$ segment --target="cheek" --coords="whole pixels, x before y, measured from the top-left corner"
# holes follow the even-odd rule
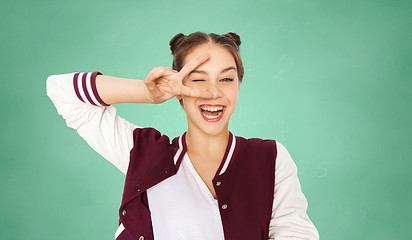
[[[186,96],[182,96],[183,105],[183,109],[187,112],[187,111],[191,111],[192,109],[192,107],[195,103],[195,98]]]
[[[231,102],[232,104],[236,104],[238,99],[239,91],[237,88],[235,90],[234,88],[229,90],[226,93],[226,95]]]

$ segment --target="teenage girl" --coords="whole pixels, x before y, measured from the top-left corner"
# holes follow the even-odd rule
[[[234,33],[221,35],[196,32],[189,35],[177,34],[170,42],[173,58],[173,68],[163,67],[153,68],[144,81],[105,76],[98,72],[54,75],[47,79],[47,93],[69,127],[73,128],[99,153],[127,175],[119,215],[119,225],[115,235],[117,240],[134,239],[175,240],[179,239],[232,240],[246,239],[250,240],[265,239],[318,239],[318,232],[306,214],[307,204],[298,180],[296,166],[284,146],[273,140],[247,139],[233,135],[228,129],[229,121],[236,107],[244,71],[239,53],[240,37]],[[171,140],[154,129],[137,126],[116,115],[116,109],[110,104],[127,103],[146,103],[159,104],[176,97],[186,113],[188,128],[184,134]]]

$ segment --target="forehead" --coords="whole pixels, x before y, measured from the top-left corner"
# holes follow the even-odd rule
[[[234,58],[230,51],[224,47],[217,44],[213,44],[207,43],[209,44],[203,44],[196,47],[185,57],[183,63],[183,67],[187,63],[202,55],[202,54],[209,53],[210,55],[209,59],[205,62],[197,67],[196,69],[199,69],[207,71],[218,70],[224,69],[231,66],[236,67],[236,63]]]

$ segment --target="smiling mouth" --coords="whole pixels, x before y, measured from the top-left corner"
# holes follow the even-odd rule
[[[221,105],[201,105],[200,108],[200,110],[204,119],[207,121],[212,122],[219,121],[223,115],[223,114],[225,107]]]

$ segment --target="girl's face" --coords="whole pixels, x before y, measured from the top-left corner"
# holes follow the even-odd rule
[[[235,60],[230,52],[223,47],[217,44],[203,44],[198,46],[187,55],[184,60],[183,65],[204,54],[209,53],[209,59],[194,70],[183,80],[183,84],[190,87],[209,91],[213,93],[215,98],[211,99],[207,99],[182,96],[183,103],[183,107],[186,113],[188,123],[188,127],[191,131],[195,130],[199,130],[209,135],[217,135],[228,131],[228,124],[237,104],[240,83],[238,78]]]

